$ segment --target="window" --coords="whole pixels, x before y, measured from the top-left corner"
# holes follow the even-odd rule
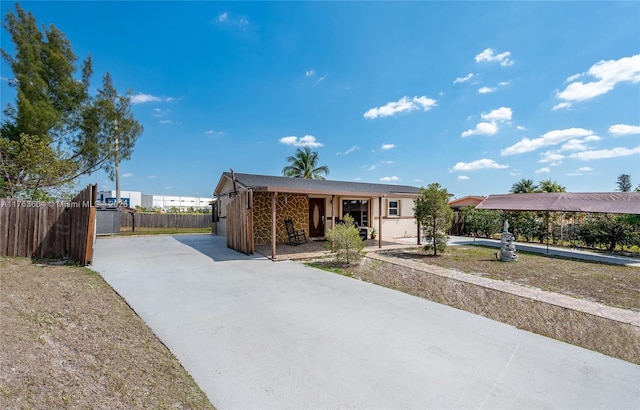
[[[397,201],[388,201],[388,211],[387,215],[390,216],[400,216],[400,201],[395,200]]]
[[[368,200],[342,200],[342,215],[343,217],[348,214],[352,216],[355,222],[359,226],[368,226]]]

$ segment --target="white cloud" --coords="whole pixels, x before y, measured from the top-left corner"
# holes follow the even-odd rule
[[[204,134],[210,135],[214,134],[215,131],[213,130],[209,130],[204,132],[206,133]]]
[[[243,17],[240,18],[236,20],[237,19],[232,19],[227,12],[224,12],[218,15],[218,22],[222,23],[231,24],[238,26],[245,26],[249,24],[249,20],[247,18]]]
[[[131,177],[135,175],[132,173],[125,173],[121,175],[123,176],[121,177],[126,178]]]
[[[291,145],[297,147],[307,147],[314,148],[323,146],[323,143],[317,142],[315,137],[311,135],[306,135],[299,138],[295,136],[288,136],[280,138],[279,142],[286,145]]]
[[[164,189],[169,190],[170,190],[174,187],[170,186],[164,186]]]
[[[534,171],[536,174],[545,173],[550,173],[550,168],[548,167],[545,167],[538,169]]]
[[[504,82],[499,82],[498,84],[499,86],[503,86],[503,87],[508,85],[512,82],[510,81],[502,81]]]
[[[373,119],[380,117],[392,116],[398,113],[408,111],[413,111],[419,109],[420,105],[425,112],[437,105],[437,101],[426,97],[425,96],[409,98],[407,95],[396,102],[389,102],[385,105],[380,107],[375,107],[370,109],[364,113],[364,118]]]
[[[459,171],[474,171],[487,168],[500,169],[508,168],[510,166],[496,163],[494,160],[488,159],[483,159],[475,161],[469,163],[461,162],[456,163],[452,169],[450,169],[450,172]]]
[[[351,153],[355,152],[355,151],[360,149],[360,147],[355,145],[353,146],[347,150],[343,152],[338,152],[337,155],[347,155]]]
[[[460,180],[469,180],[470,178],[470,177],[463,175],[459,176],[455,179]]]
[[[510,121],[512,117],[512,112],[511,108],[505,107],[501,107],[498,109],[496,109],[488,113],[481,115],[483,119],[494,122],[495,121]]]
[[[497,124],[493,123],[482,122],[477,124],[475,129],[471,129],[463,132],[461,135],[463,138],[474,135],[491,135],[495,134],[498,130]]]
[[[513,65],[514,62],[508,57],[512,54],[508,51],[496,55],[494,49],[488,48],[479,54],[475,56],[475,62],[499,62],[501,66],[508,66]]]
[[[563,144],[560,148],[560,151],[583,151],[588,149],[590,148],[585,145],[586,140],[576,139],[571,139]]]
[[[453,84],[466,82],[470,80],[474,75],[473,73],[468,73],[466,76],[457,78],[454,80]]]
[[[170,124],[174,123],[172,121],[167,119],[168,120],[160,120],[159,123],[162,124]]]
[[[376,169],[378,165],[374,164],[370,166],[363,166],[363,169],[364,167],[366,171],[372,171]]]
[[[158,176],[156,175],[149,175],[148,178],[151,179],[158,178]]]
[[[478,89],[478,93],[482,94],[495,92],[497,89],[494,87],[487,87],[485,86]]]
[[[305,76],[309,77],[315,75],[315,71],[314,69],[310,69],[305,72]]]
[[[571,104],[566,102],[562,102],[564,103],[560,103],[552,107],[552,110],[562,109],[563,108],[567,108],[571,107]]]
[[[640,82],[640,54],[628,57],[624,57],[618,60],[610,60],[606,61],[602,60],[591,66],[587,72],[569,77],[567,81],[571,82],[565,89],[557,94],[558,98],[565,101],[553,107],[553,109],[570,107],[571,102],[585,101],[604,94],[612,90],[617,84],[625,82],[637,83]],[[581,81],[573,81],[583,76],[589,76],[595,78],[595,81],[584,83]]]
[[[328,74],[326,74],[316,80],[314,84],[314,87],[320,83],[321,82],[325,80],[328,76]]]
[[[384,160],[386,161],[381,161],[381,163],[387,165],[395,163],[394,161],[390,160]]]
[[[631,135],[640,134],[640,126],[627,125],[623,124],[615,124],[617,125],[612,125],[609,129],[609,133],[613,135],[619,136],[620,135]]]
[[[397,146],[394,144],[382,144],[381,149],[382,150],[389,150],[394,148]]]
[[[556,145],[562,142],[578,137],[587,137],[593,135],[593,131],[580,128],[571,128],[569,129],[549,131],[540,137],[534,139],[524,138],[515,144],[505,149],[501,150],[501,155],[505,156],[533,151],[542,147],[552,145]]]
[[[527,129],[526,127],[518,125],[516,128],[517,130],[526,131]]]
[[[577,153],[572,154],[568,157],[583,161],[587,161],[591,160],[613,158],[627,156],[636,154],[640,154],[640,146],[631,149],[623,147],[618,147],[611,149],[596,150],[590,151],[585,151]]]
[[[165,101],[166,99],[148,94],[140,93],[137,94],[132,96],[131,99],[131,103],[134,104],[138,104],[150,102],[158,102]]]
[[[159,118],[166,116],[172,111],[170,109],[166,109],[154,108],[152,116]]]
[[[400,179],[400,178],[396,176],[393,176],[389,177],[383,177],[378,180],[386,182],[395,181],[399,181]]]
[[[565,158],[565,156],[556,152],[552,151],[548,151],[539,155],[542,157],[538,162],[539,163],[557,163],[563,159]]]
[[[590,167],[581,167],[576,170],[576,171],[568,173],[567,172],[567,176],[580,176],[584,175],[585,172],[590,172],[594,171],[594,169]]]

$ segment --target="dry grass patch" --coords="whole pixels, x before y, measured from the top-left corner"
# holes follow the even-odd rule
[[[0,374],[0,407],[9,409],[28,408],[98,408],[121,409],[139,408],[208,409],[213,408],[205,395],[176,359],[143,322],[98,274],[84,268],[35,264],[25,258],[0,258],[0,315],[1,325]]]
[[[496,259],[495,254],[498,249],[471,245],[469,246],[449,246],[444,255],[435,257],[426,254],[419,248],[397,251],[390,251],[386,254],[398,257],[419,260],[427,264],[458,270],[463,272],[511,282],[601,303],[611,306],[640,311],[640,268],[556,257],[530,253],[518,252],[518,262],[503,262]]]

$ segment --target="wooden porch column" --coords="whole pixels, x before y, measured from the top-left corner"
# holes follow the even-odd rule
[[[378,217],[379,221],[378,238],[378,247],[381,248],[382,246],[382,197],[379,197],[379,208]]]
[[[335,195],[332,195],[331,198],[331,217],[332,219],[331,228],[334,228],[335,226],[335,222],[336,218],[334,205],[335,199]]]
[[[271,232],[272,230],[271,239],[271,246],[272,260],[276,260],[276,242],[277,238],[276,231],[276,210],[277,198],[278,192],[273,192],[271,196]]]

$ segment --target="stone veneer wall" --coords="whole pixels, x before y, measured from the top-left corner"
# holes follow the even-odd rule
[[[280,193],[277,198],[276,207],[276,238],[277,243],[288,243],[288,238],[284,222],[287,218],[292,220],[296,230],[304,230],[308,238],[309,224],[309,203],[308,195],[302,194],[286,194],[287,200],[285,205],[285,194]],[[253,220],[254,242],[257,245],[267,244],[271,243],[271,193],[263,192],[258,192],[253,194]]]

